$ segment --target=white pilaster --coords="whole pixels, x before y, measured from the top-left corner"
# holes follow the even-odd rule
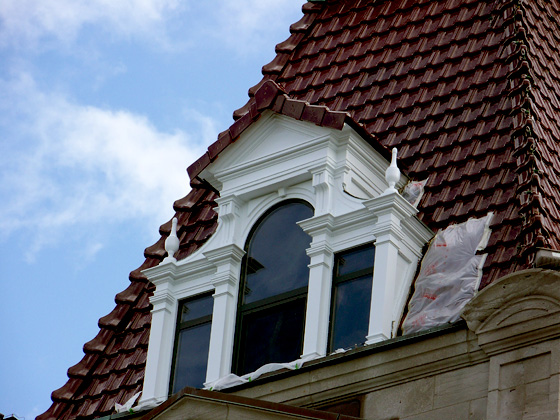
[[[230,373],[234,340],[236,313],[241,263],[245,251],[234,244],[205,252],[204,256],[217,268],[212,280],[215,291],[212,323],[206,381],[210,382],[218,379]]]
[[[177,300],[172,290],[166,284],[154,293],[150,300],[153,306],[147,359],[142,396],[140,401],[140,405],[151,406],[157,405],[166,399],[168,395],[172,361],[177,308]]]
[[[309,279],[303,352],[302,357],[317,357],[326,355],[330,309],[334,253],[330,245],[333,220],[332,215],[324,215],[300,223],[305,232],[312,236],[313,240],[310,247],[306,251],[311,260],[309,266]]]
[[[416,214],[417,210],[412,206],[397,192],[390,192],[364,202],[365,207],[376,216],[377,220],[372,229],[376,238],[375,247],[375,257],[369,326],[366,344],[370,344],[391,338],[393,327],[395,302],[401,299],[396,295],[399,285],[403,280],[398,277],[399,250],[404,248],[403,240],[404,236],[401,223]]]

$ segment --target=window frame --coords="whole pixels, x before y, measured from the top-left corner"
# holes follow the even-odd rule
[[[297,203],[305,205],[314,213],[315,209],[309,202],[299,199],[290,199],[277,203],[266,210],[257,220],[252,226],[246,239],[244,249],[245,253],[241,265],[239,280],[239,286],[236,315],[233,352],[232,357],[231,372],[238,375],[242,375],[246,373],[241,372],[242,365],[241,354],[243,336],[242,331],[243,320],[244,316],[265,311],[283,305],[291,304],[303,299],[304,303],[303,322],[301,336],[301,345],[300,354],[303,349],[305,333],[305,323],[307,308],[309,278],[308,276],[306,286],[285,292],[256,301],[245,304],[243,303],[242,292],[246,286],[249,252],[249,248],[252,240],[257,230],[270,214],[282,207],[293,203]]]
[[[178,360],[180,333],[185,330],[207,324],[210,324],[210,328],[212,328],[213,309],[214,302],[212,302],[212,310],[210,314],[192,320],[181,322],[182,316],[182,308],[185,303],[199,299],[209,297],[213,298],[214,292],[213,290],[186,297],[178,301],[176,319],[172,360],[168,391],[171,396],[174,392],[176,371]],[[208,356],[207,358],[206,367],[208,364]]]
[[[373,278],[375,263],[375,257],[376,251],[375,242],[371,243],[363,244],[351,248],[336,252],[334,255],[332,275],[331,296],[330,302],[327,347],[327,354],[328,354],[338,349],[333,346],[335,321],[336,300],[336,290],[339,285],[358,279],[363,276],[370,275],[373,283]],[[367,249],[372,248],[374,253],[371,267],[352,272],[342,275],[337,275],[341,255],[353,252]],[[372,297],[372,293],[369,298],[370,305],[371,305]],[[366,340],[366,336],[364,336],[364,344]]]

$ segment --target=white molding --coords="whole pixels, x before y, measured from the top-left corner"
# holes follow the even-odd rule
[[[369,328],[366,344],[372,344],[387,339],[392,338],[398,326],[404,307],[414,272],[420,257],[421,248],[426,241],[430,239],[433,233],[414,217],[418,211],[411,205],[397,192],[390,192],[364,202],[364,206],[375,216],[376,220],[372,227],[372,231],[376,237],[376,246]],[[408,227],[405,234],[404,225]]]
[[[206,382],[216,380],[231,372],[231,367],[235,329],[235,318],[239,285],[239,275],[242,261],[245,251],[234,244],[213,250],[209,250],[204,253],[210,263],[217,267],[216,272],[212,280],[212,284],[215,289],[214,298],[214,305],[210,340],[209,351],[209,362],[207,366]]]
[[[212,163],[199,174],[221,192],[217,201],[218,229],[205,244],[186,259],[176,262],[171,261],[143,271],[156,288],[151,301],[154,306],[143,394],[140,404],[159,402],[167,396],[176,321],[178,300],[203,292],[214,291],[214,303],[207,374],[207,383],[231,373],[240,270],[246,240],[253,226],[269,208],[286,200],[302,199],[315,207],[314,216],[298,223],[313,239],[307,251],[310,258],[310,268],[303,357],[326,355],[331,300],[332,274],[335,253],[368,243],[376,243],[374,290],[376,305],[372,304],[368,340],[372,342],[392,336],[394,322],[400,318],[422,247],[431,236],[431,232],[415,217],[416,210],[397,194],[382,195],[388,185],[383,174],[390,164],[348,125],[341,130],[330,129],[299,121],[267,111]],[[407,179],[401,175],[400,186]]]

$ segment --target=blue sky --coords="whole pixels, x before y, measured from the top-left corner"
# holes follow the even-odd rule
[[[157,240],[159,226],[172,216],[172,202],[188,193],[187,168],[232,121],[232,112],[247,101],[247,90],[261,79],[260,68],[274,57],[274,45],[289,37],[288,25],[300,19],[303,0],[111,0],[1,0],[0,5],[0,265],[0,413],[30,420],[50,407],[50,393],[67,382],[66,370],[81,360],[83,344],[98,334],[97,320],[114,309],[114,295],[128,286],[128,273],[143,263],[143,249]]]

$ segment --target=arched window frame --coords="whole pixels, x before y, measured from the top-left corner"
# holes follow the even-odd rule
[[[306,251],[310,259],[305,334],[302,358],[307,359],[325,356],[328,345],[329,313],[334,253],[375,241],[374,288],[366,345],[390,338],[404,306],[416,264],[422,254],[422,247],[433,234],[415,216],[416,210],[394,191],[383,193],[387,185],[383,177],[389,161],[347,123],[342,130],[319,126],[274,113],[265,113],[237,141],[198,175],[220,192],[217,200],[218,228],[203,246],[184,260],[167,262],[143,271],[156,288],[150,302],[153,306],[152,319],[141,406],[160,403],[167,398],[172,358],[178,300],[213,290],[214,304],[207,379],[209,386],[232,373],[232,367],[239,279],[244,244],[251,228],[268,207],[288,199],[304,199],[313,205],[315,212],[313,217],[297,224],[314,239]],[[397,187],[404,185],[404,177]]]
[[[243,336],[244,318],[256,313],[261,313],[290,305],[302,305],[303,311],[300,326],[293,328],[301,328],[300,344],[298,350],[297,355],[294,354],[294,359],[299,357],[303,350],[305,330],[305,318],[307,306],[307,300],[309,276],[309,271],[307,267],[306,271],[305,286],[284,292],[253,302],[245,303],[243,297],[243,292],[247,284],[247,277],[248,261],[251,244],[258,230],[268,221],[270,216],[280,209],[294,203],[304,205],[311,211],[308,217],[313,217],[314,209],[312,205],[305,201],[300,199],[290,199],[279,202],[268,208],[257,220],[251,227],[244,246],[245,255],[242,262],[240,273],[239,291],[237,303],[235,340],[233,356],[232,371],[238,374],[250,373],[244,367],[241,355],[246,348],[243,342]],[[309,236],[309,244],[304,248],[297,251],[305,253],[312,240],[311,236]],[[267,360],[267,362],[287,362],[292,360]],[[254,366],[257,368],[261,366]]]

